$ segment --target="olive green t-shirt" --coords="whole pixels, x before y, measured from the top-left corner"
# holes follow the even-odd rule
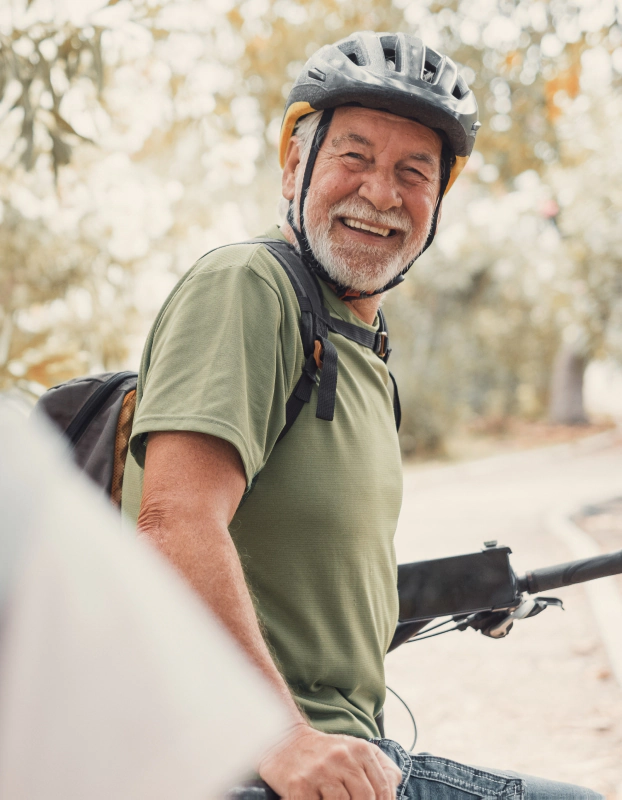
[[[223,438],[235,446],[243,460],[249,489],[230,526],[266,635],[277,662],[300,707],[318,730],[364,737],[379,735],[374,719],[385,701],[384,658],[397,623],[398,607],[393,539],[401,503],[401,464],[393,413],[391,386],[387,367],[371,350],[335,334],[328,334],[338,351],[339,367],[334,421],[316,419],[317,388],[286,436],[275,444],[285,421],[285,405],[300,375],[304,359],[299,327],[300,313],[296,296],[282,267],[262,245],[252,243],[227,246],[202,257],[171,292],[148,336],[139,375],[138,402],[123,489],[123,510],[136,521],[140,505],[146,434],[152,431],[191,430]],[[329,313],[369,330],[377,328],[361,322],[326,284],[321,285]],[[276,226],[266,235],[284,238]]]

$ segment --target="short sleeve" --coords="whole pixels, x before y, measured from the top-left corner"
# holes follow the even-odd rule
[[[284,326],[284,318],[291,303],[291,297],[284,298],[277,282],[268,280],[247,264],[225,265],[196,271],[180,286],[160,318],[153,334],[142,394],[133,427],[131,450],[139,465],[144,466],[145,434],[155,431],[180,430],[201,432],[227,440],[238,450],[244,464],[248,485],[264,465],[285,422],[285,407],[298,354],[291,323]]]

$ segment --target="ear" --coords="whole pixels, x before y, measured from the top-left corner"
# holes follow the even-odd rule
[[[443,206],[443,201],[441,201],[438,212],[437,221],[437,229],[440,224],[442,216]]]
[[[290,201],[294,199],[295,193],[296,176],[297,170],[300,164],[300,150],[298,137],[294,136],[290,140],[287,147],[282,177],[282,193],[285,198]]]

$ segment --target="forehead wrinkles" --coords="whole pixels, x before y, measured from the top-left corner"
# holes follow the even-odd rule
[[[440,154],[433,155],[427,142],[424,141],[420,143],[412,142],[405,143],[403,147],[403,152],[397,160],[401,161],[414,160],[434,168],[438,166],[440,159]],[[390,137],[386,137],[376,145],[373,140],[362,134],[352,131],[348,131],[333,137],[330,141],[331,146],[335,149],[352,144],[358,144],[363,147],[372,148],[377,147],[381,153],[390,143]]]

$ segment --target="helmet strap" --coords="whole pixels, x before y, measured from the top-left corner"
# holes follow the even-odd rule
[[[422,249],[407,269],[411,266],[414,261],[422,255],[428,248],[431,244],[436,234],[441,205],[445,193],[451,176],[451,170],[453,159],[453,152],[447,144],[443,143],[441,154],[441,163],[443,167],[443,173],[441,181],[440,189],[428,237]]]
[[[315,257],[308,241],[304,219],[304,205],[311,181],[312,174],[319,151],[327,133],[334,114],[334,108],[324,110],[314,134],[306,164],[301,188],[299,206],[299,219],[300,229],[296,226],[293,213],[293,204],[290,203],[287,216],[287,220],[296,237],[302,257],[309,267],[324,279],[330,281],[330,276]]]

